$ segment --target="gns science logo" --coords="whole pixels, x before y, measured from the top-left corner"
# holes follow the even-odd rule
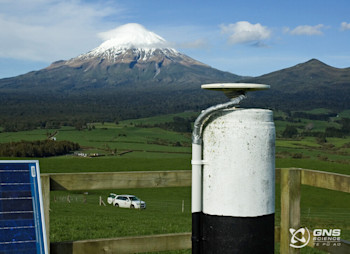
[[[289,230],[292,236],[291,237],[290,246],[294,248],[302,248],[306,246],[309,243],[310,239],[310,234],[309,230],[305,227],[306,228],[300,228],[297,230],[290,228]]]
[[[321,246],[319,245],[330,246],[340,246],[341,244],[340,237],[341,233],[341,229],[314,229],[312,233],[313,237],[313,242],[315,246]],[[306,228],[300,228],[297,230],[290,228],[289,231],[291,235],[290,246],[294,248],[302,248],[306,246],[309,242],[311,238],[311,235],[309,230],[305,227]]]

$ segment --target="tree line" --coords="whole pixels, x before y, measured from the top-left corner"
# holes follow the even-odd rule
[[[349,135],[350,135],[350,118],[342,118],[337,122],[340,124],[340,128],[332,127],[327,127],[324,132],[319,131],[315,131],[305,130],[301,132],[299,132],[297,126],[291,125],[287,125],[285,129],[284,129],[282,133],[282,137],[287,138],[293,138],[299,136],[309,136],[316,137],[320,139],[324,139],[328,137],[332,137],[343,138]]]
[[[129,119],[135,119],[165,114],[180,113],[188,110],[199,111],[208,107],[226,100],[227,99],[219,96],[211,96],[193,90],[193,93],[182,91],[171,91],[164,93],[154,91],[150,92],[136,92],[132,95],[128,92],[89,94],[75,94],[64,96],[58,94],[32,95],[29,90],[27,94],[0,94],[0,131],[7,132],[24,131],[38,128],[45,129],[56,129],[64,125],[77,126],[85,123],[102,122],[114,122]]]
[[[301,118],[313,120],[327,121],[332,117],[336,117],[337,115],[337,113],[331,112],[332,113],[314,114],[304,112],[300,112],[299,111],[291,113],[291,116],[294,118]]]
[[[38,140],[40,141],[27,141],[13,142],[0,144],[0,156],[3,157],[45,157],[63,155],[70,153],[72,151],[79,150],[80,148],[79,144],[68,141]]]
[[[142,124],[142,123],[134,125],[137,127],[146,128],[151,128],[156,127],[176,132],[187,133],[191,133],[192,131],[192,124],[195,120],[195,117],[184,118],[182,117],[175,116],[174,118],[173,116],[173,121],[161,123],[153,124]]]

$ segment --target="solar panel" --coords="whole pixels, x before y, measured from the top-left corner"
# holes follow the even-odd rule
[[[42,254],[47,253],[46,233],[41,190],[39,165],[38,161],[0,161],[0,254]]]

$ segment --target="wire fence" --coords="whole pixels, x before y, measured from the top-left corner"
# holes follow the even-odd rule
[[[87,197],[84,195],[72,194],[74,195],[57,196],[53,196],[53,202],[66,203],[70,203],[74,202],[79,203],[86,203],[87,201]]]
[[[312,229],[321,228],[340,228],[342,231],[342,239],[350,239],[350,208],[323,207],[319,208],[320,207],[303,207],[300,212],[301,225]],[[276,209],[275,213],[275,217],[276,225],[280,225],[281,213],[280,209]]]
[[[53,195],[51,202],[58,203],[87,203],[91,204],[92,203],[98,206],[104,205],[105,206],[112,206],[112,204],[108,204],[107,197],[99,196],[95,195],[81,194],[70,194],[68,195]],[[191,204],[189,200],[181,199],[174,200],[165,200],[153,201],[142,200],[146,202],[146,208],[150,209],[150,208],[155,210],[160,209],[163,211],[168,211],[183,212],[181,213],[187,212],[191,212]]]
[[[337,208],[333,207],[325,208],[311,207],[301,208],[301,218],[306,220],[316,218],[332,221],[337,220],[341,220],[350,227],[350,208]],[[107,197],[94,195],[82,194],[71,194],[67,195],[54,195],[51,201],[55,203],[94,203],[97,205],[103,205],[103,203],[107,206],[111,206],[107,201]],[[161,200],[157,201],[153,200],[152,201],[144,200],[146,202],[147,208],[151,208],[155,209],[160,208],[163,210],[170,211],[191,212],[191,205],[190,200],[180,199],[172,200]],[[276,219],[279,220],[280,216],[280,210],[279,208],[275,210]]]
[[[301,209],[301,218],[307,218],[314,217],[330,219],[342,219],[346,220],[350,223],[350,208],[317,208],[311,207],[313,208],[305,208]]]

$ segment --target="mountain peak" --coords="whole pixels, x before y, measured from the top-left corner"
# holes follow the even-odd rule
[[[336,68],[329,65],[317,59],[314,59],[314,58],[302,63],[298,64],[292,67],[286,69],[284,70],[293,71],[304,71],[308,73],[308,74],[315,73],[328,73],[326,72],[341,70],[341,69]]]
[[[121,62],[147,61],[150,59],[158,58],[159,54],[171,60],[183,55],[173,48],[167,47],[169,44],[164,38],[148,30],[140,24],[134,23],[129,23],[108,31],[99,34],[100,37],[105,40],[101,45],[87,53],[81,55],[68,61],[69,64],[75,64],[82,61],[88,61],[96,58],[105,59],[112,63]]]
[[[315,58],[313,58],[309,60],[304,63],[324,63],[319,60]]]
[[[325,65],[329,66],[328,65],[317,59],[313,58],[314,59],[311,59],[307,61],[304,63],[302,64],[313,65]]]
[[[155,33],[148,30],[140,24],[134,23],[130,23],[118,27],[112,30],[105,32],[99,34],[100,37],[106,40],[96,49],[107,50],[113,48],[166,48],[166,43],[165,39]]]

